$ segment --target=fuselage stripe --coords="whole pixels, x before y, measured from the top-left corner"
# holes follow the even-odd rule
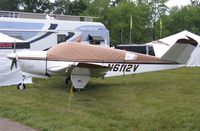
[[[179,63],[167,61],[88,61],[80,60],[74,61],[76,60],[71,61],[61,60],[49,60],[45,57],[46,58],[42,57],[18,57],[19,60],[34,60],[45,61],[49,62],[47,61],[62,62],[72,62],[85,63],[89,63],[87,64],[94,63],[103,63],[101,64],[106,63],[111,63],[126,64],[179,64]]]

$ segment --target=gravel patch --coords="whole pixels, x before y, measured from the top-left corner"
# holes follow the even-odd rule
[[[0,118],[0,131],[38,131],[36,130],[31,128],[23,125],[16,122],[15,122],[5,119]]]

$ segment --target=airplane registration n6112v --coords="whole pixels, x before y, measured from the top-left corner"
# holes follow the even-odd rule
[[[19,63],[20,68],[25,74],[25,76],[29,75],[33,77],[38,77],[47,78],[53,75],[66,76],[66,83],[70,83],[73,85],[74,91],[82,89],[86,86],[91,77],[107,77],[120,76],[134,74],[156,71],[173,69],[183,67],[188,60],[195,47],[197,46],[197,42],[189,37],[184,39],[180,39],[160,58],[152,56],[121,50],[99,46],[97,45],[83,44],[79,42],[65,43],[61,43],[56,45],[52,47],[47,51],[23,51],[7,55],[7,59],[8,58],[12,60],[11,69]],[[18,88],[23,89],[25,86],[23,80],[18,86]]]
[[[138,64],[111,64],[107,65],[112,68],[111,69],[110,71],[116,72],[114,71],[118,72],[116,71],[123,72],[135,72],[139,66]]]

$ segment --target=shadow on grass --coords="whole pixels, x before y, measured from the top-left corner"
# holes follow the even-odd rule
[[[92,78],[89,82],[84,89],[84,91],[94,91],[98,90],[98,91],[110,89],[125,88],[136,88],[140,86],[145,87],[145,88],[149,86],[159,85],[163,84],[161,83],[165,81],[160,81],[158,82],[156,78],[139,79],[143,76],[139,76],[138,74],[139,77],[135,77],[136,75],[131,75],[129,76],[116,77],[110,78],[106,78],[102,80],[101,78]],[[59,91],[63,91],[70,92],[70,86],[66,86],[64,77],[60,77],[56,76],[49,79],[43,80],[45,79],[35,79],[33,80],[34,82],[32,86],[38,88],[42,90],[50,90],[54,91],[58,90]]]
[[[52,78],[44,80],[45,79],[41,79],[35,78],[33,80],[33,84],[28,87],[32,87],[39,88],[42,90],[46,90],[48,89],[53,91],[57,90],[66,91],[68,91],[69,93],[71,86],[67,86],[65,83],[65,78],[59,77],[52,77]],[[113,81],[113,79],[102,80],[99,78],[95,78],[97,79],[91,79],[84,89],[84,90],[88,91],[92,90],[90,91],[102,89],[103,90],[109,87],[111,87],[115,88],[119,86],[123,86],[127,83],[122,83]]]
[[[112,88],[117,88],[115,87],[119,86],[119,84],[113,83],[98,83],[94,82],[96,83],[92,82],[87,85],[86,86],[84,90],[88,91],[99,90],[104,90],[111,87]]]
[[[113,78],[107,78],[104,80],[99,79],[101,78],[97,78],[91,79],[84,89],[84,91],[107,90],[109,87],[109,89],[125,87],[130,87],[131,84],[131,87],[136,87],[140,85],[141,84],[150,84],[153,82],[136,81],[130,79],[134,79],[133,78],[129,76],[130,77],[125,77],[119,78],[121,77]],[[66,86],[65,82],[65,78],[59,77],[52,77],[52,78],[44,80],[45,79],[41,79],[35,78],[33,79],[33,83],[32,85],[28,85],[28,87],[32,87],[37,88],[41,90],[45,90],[60,91],[65,91],[69,92],[71,87],[72,86]]]

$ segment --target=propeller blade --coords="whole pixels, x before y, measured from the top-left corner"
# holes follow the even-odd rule
[[[13,59],[11,65],[10,70],[12,71],[14,64],[14,63]]]
[[[14,62],[15,68],[17,68],[17,59],[15,59]]]

